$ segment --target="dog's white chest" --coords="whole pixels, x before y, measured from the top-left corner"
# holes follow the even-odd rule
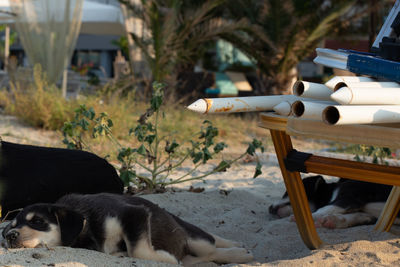
[[[118,252],[118,244],[123,238],[123,231],[122,226],[118,218],[114,217],[107,217],[104,223],[105,237],[103,248],[103,252],[110,254],[117,252]]]

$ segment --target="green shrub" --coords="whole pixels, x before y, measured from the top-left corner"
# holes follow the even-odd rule
[[[386,159],[391,157],[392,152],[389,148],[379,147],[364,145],[356,145],[353,147],[354,151],[354,155],[355,153],[354,159],[357,161],[362,161],[362,162],[366,161],[366,157],[372,157],[372,163],[378,164],[388,165],[388,163]]]
[[[116,149],[116,157],[119,162],[119,175],[126,185],[132,182],[141,190],[148,190],[152,191],[162,189],[169,185],[194,180],[202,180],[207,176],[227,169],[235,162],[247,155],[254,155],[257,149],[264,151],[262,144],[257,140],[253,140],[249,145],[247,150],[232,160],[223,160],[213,169],[195,177],[190,176],[202,165],[206,163],[228,146],[223,142],[214,143],[219,133],[218,129],[209,121],[204,121],[199,132],[193,135],[186,143],[180,144],[169,131],[160,131],[160,123],[166,116],[160,109],[163,102],[163,84],[153,83],[154,89],[149,108],[139,117],[137,126],[129,130],[129,136],[134,136],[136,146],[125,146],[112,134],[113,122],[106,113],[96,114],[95,109],[81,105],[75,112],[74,120],[65,123],[63,130],[64,138],[63,142],[68,148],[92,150],[86,134],[90,131],[92,139],[102,136],[107,137]],[[177,168],[181,167],[186,161],[192,161],[192,168],[183,175],[171,179],[171,176]],[[261,175],[261,166],[258,160],[254,177]],[[139,167],[144,169],[148,174],[140,174],[135,171]]]

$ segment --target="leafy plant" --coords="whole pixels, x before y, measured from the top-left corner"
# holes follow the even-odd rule
[[[137,126],[129,131],[129,135],[133,136],[138,142],[138,146],[133,148],[122,144],[112,133],[113,121],[104,113],[96,114],[93,108],[88,108],[83,105],[75,111],[75,118],[70,122],[66,122],[63,128],[64,142],[68,148],[92,150],[85,140],[85,133],[89,131],[93,139],[104,135],[116,146],[120,177],[127,186],[131,181],[141,190],[147,189],[152,191],[162,189],[169,185],[195,180],[202,180],[209,175],[226,170],[235,162],[247,155],[255,156],[256,150],[264,151],[262,144],[259,140],[252,140],[245,152],[231,160],[222,160],[215,168],[197,176],[191,176],[200,166],[206,163],[228,146],[223,142],[216,143],[215,139],[218,135],[218,129],[209,121],[204,121],[199,132],[185,145],[178,144],[170,134],[162,135],[159,129],[160,120],[166,117],[161,110],[164,85],[156,82],[153,85],[153,93],[150,103],[150,107],[139,118]],[[192,162],[192,168],[184,174],[171,178],[176,170],[189,160]],[[261,175],[261,165],[258,161],[254,177]],[[137,168],[143,169],[147,174],[138,174]]]
[[[366,161],[366,157],[372,157],[372,163],[379,164],[377,163],[388,165],[388,163],[385,159],[389,157],[391,157],[391,150],[388,148],[377,147],[365,145],[358,145],[354,148],[354,152],[355,154],[354,159],[358,161]]]
[[[112,40],[111,43],[119,48],[122,52],[125,57],[129,58],[129,45],[128,40],[126,36],[121,36],[120,38],[116,40]]]

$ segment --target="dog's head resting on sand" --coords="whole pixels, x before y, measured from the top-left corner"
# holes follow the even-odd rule
[[[45,245],[52,246],[69,246],[74,242],[84,227],[85,221],[82,215],[65,207],[52,204],[35,204],[23,209],[9,225],[3,230],[2,234],[6,241],[7,247],[12,248],[22,248],[20,247],[31,248],[40,247]]]

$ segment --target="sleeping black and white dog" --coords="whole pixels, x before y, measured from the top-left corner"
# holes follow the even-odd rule
[[[253,257],[251,253],[237,243],[208,233],[166,211],[155,204],[143,198],[106,193],[88,195],[70,194],[61,198],[54,204],[34,204],[26,207],[5,228],[2,233],[9,248],[17,248],[26,247],[31,248],[43,246],[66,246],[91,249],[114,255],[120,255],[171,263],[181,263],[188,265],[200,262],[212,261],[220,263],[243,263],[251,261]]]
[[[303,179],[304,188],[308,199],[310,208],[316,227],[337,228],[346,228],[358,225],[369,224],[375,223],[380,214],[392,188],[391,186],[341,178],[337,182],[327,183],[322,176],[311,176]],[[281,200],[273,204],[269,208],[269,212],[280,217],[286,217],[292,215],[292,210],[287,192],[283,196]],[[396,219],[395,223],[398,223]]]

